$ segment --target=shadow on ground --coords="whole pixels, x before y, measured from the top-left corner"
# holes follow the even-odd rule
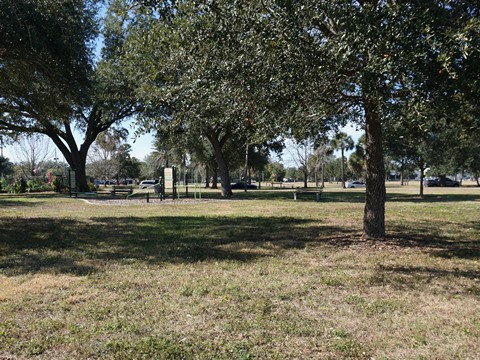
[[[419,224],[418,232],[426,235],[404,236],[411,233],[411,229],[403,228],[399,225],[390,229],[389,233],[396,234],[380,241],[371,242],[360,240],[360,234],[351,229],[334,226],[319,221],[289,217],[201,217],[173,216],[169,217],[139,217],[129,218],[107,217],[83,220],[42,218],[18,218],[0,219],[0,272],[6,275],[14,275],[39,272],[65,273],[83,275],[99,271],[108,264],[136,261],[155,264],[168,263],[186,263],[202,261],[233,261],[248,262],[263,257],[281,255],[284,251],[294,248],[302,249],[307,246],[329,246],[339,248],[368,247],[379,243],[383,246],[418,248],[438,257],[447,258],[480,259],[480,248],[478,242],[453,240],[440,234],[433,224]],[[473,228],[479,224],[470,224]]]
[[[423,203],[446,202],[455,202],[480,201],[480,192],[477,194],[425,194],[423,198],[416,194],[409,194],[388,192],[386,202],[414,202]],[[329,190],[322,193],[320,203],[365,203],[365,189],[348,189],[336,191]],[[275,190],[251,190],[246,193],[238,190],[234,191],[234,198],[239,199],[264,200],[293,200],[293,189],[279,189]],[[315,198],[314,194],[309,194],[312,196],[303,196],[299,198],[299,202],[303,201],[314,202]],[[219,194],[212,193],[204,195],[206,197],[215,197],[220,198]]]
[[[0,271],[8,275],[14,275],[32,272],[56,272],[83,275],[96,271],[104,265],[111,262],[140,261],[150,263],[173,263],[218,260],[248,262],[260,257],[276,255],[280,252],[290,248],[303,248],[307,242],[317,241],[319,235],[324,236],[341,233],[348,234],[346,230],[314,222],[287,217],[276,218],[228,217],[171,217],[125,218],[105,217],[83,221],[71,219],[34,218],[27,219],[13,218],[0,220]]]

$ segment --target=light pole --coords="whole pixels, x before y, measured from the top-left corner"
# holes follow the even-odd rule
[[[56,149],[55,148],[54,155],[54,159],[53,159],[55,163],[55,172],[59,171],[58,170],[58,162],[59,158],[58,158]]]

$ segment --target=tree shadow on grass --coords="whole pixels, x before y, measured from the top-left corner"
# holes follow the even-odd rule
[[[13,197],[9,197],[8,199],[2,198],[0,204],[0,209],[4,208],[21,207],[35,207],[40,205],[44,203],[43,201],[37,201],[33,202],[25,201],[25,197],[21,197],[17,198]]]
[[[303,248],[307,242],[315,241],[322,234],[331,234],[343,232],[346,230],[315,222],[287,217],[275,218],[231,217],[166,217],[126,218],[104,217],[84,221],[69,219],[36,218],[0,220],[0,272],[9,275],[15,275],[36,272],[68,273],[78,275],[83,275],[99,271],[105,264],[138,261],[155,264],[164,263],[183,263],[203,261],[237,261],[246,262],[267,256],[276,256],[279,252],[292,248]]]
[[[404,224],[397,223],[390,226],[390,233],[393,234],[386,242],[402,247],[415,248],[420,248],[427,251],[433,256],[448,259],[454,258],[476,260],[480,260],[480,240],[475,240],[463,238],[451,238],[444,235],[443,230],[441,226],[436,226],[434,222],[415,222],[415,230],[416,234],[412,234],[412,229]],[[476,234],[480,229],[479,223],[474,222],[469,222],[462,226],[474,229]]]
[[[480,199],[480,194],[426,194],[423,198],[416,194],[406,194],[392,193],[387,195],[387,201],[392,202],[412,202],[425,203],[448,202],[456,202],[479,201]]]
[[[453,193],[439,194],[426,194],[423,198],[416,194],[411,194],[388,192],[386,202],[411,202],[424,203],[480,201],[480,194],[457,194]],[[278,189],[276,190],[251,190],[246,193],[238,190],[234,193],[233,199],[252,200],[285,201],[293,200],[293,195],[294,189]],[[324,203],[365,203],[365,189],[347,189],[336,191],[329,190],[322,193],[319,204]],[[315,194],[307,194],[298,198],[297,202],[315,202]],[[202,195],[206,198],[221,198],[219,194],[208,194]]]
[[[229,261],[250,262],[263,257],[278,256],[289,249],[302,249],[307,246],[328,247],[342,249],[375,245],[419,249],[439,258],[480,260],[480,245],[478,241],[452,239],[442,234],[440,228],[431,223],[416,223],[415,233],[403,224],[391,224],[389,230],[390,236],[381,240],[369,241],[361,240],[359,231],[314,220],[287,217],[225,217],[163,216],[159,217],[111,217],[93,218],[84,220],[55,218],[16,218],[0,219],[0,273],[11,276],[28,273],[66,273],[80,276],[99,271],[108,264],[125,264],[135,262],[151,264],[174,263],[192,263],[200,261]],[[465,225],[478,230],[480,225],[473,223]]]
[[[423,266],[416,266],[380,265],[379,270],[383,272],[391,272],[409,275],[413,276],[413,275],[425,277],[464,277],[472,279],[476,279],[480,277],[480,270],[477,271],[473,270],[469,270],[451,269],[447,270]]]

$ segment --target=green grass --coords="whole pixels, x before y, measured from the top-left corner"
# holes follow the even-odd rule
[[[237,191],[233,201],[201,201],[189,203],[103,202],[91,204],[81,200],[50,195],[18,196],[0,194],[0,358],[75,359],[280,359],[303,358],[336,359],[475,358],[480,352],[480,216],[480,189],[472,187],[456,189],[426,189],[426,199],[418,199],[416,183],[402,188],[396,183],[387,183],[387,238],[381,241],[361,241],[364,189],[339,189],[337,184],[328,184],[319,203],[307,197],[292,201],[292,190]],[[205,191],[201,198],[218,199],[218,193]]]

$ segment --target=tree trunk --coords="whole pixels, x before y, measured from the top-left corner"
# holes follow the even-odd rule
[[[212,145],[218,166],[218,171],[221,179],[222,195],[224,197],[228,197],[232,196],[231,182],[229,174],[228,167],[223,155],[222,151],[222,147],[217,137],[214,135],[208,137],[208,138]]]
[[[346,188],[345,183],[345,166],[344,161],[345,163],[344,156],[344,148],[342,145],[341,150],[341,168],[342,184],[342,188]]]
[[[325,186],[325,162],[322,162],[322,183],[321,187],[324,188]]]
[[[424,175],[425,169],[422,165],[422,167],[420,167],[420,194],[419,194],[422,199],[424,196]]]
[[[70,161],[67,160],[68,164],[70,165],[71,169],[75,171],[75,176],[77,191],[82,192],[86,192],[89,190],[87,181],[86,172],[86,160],[81,156],[80,152],[73,152],[69,154],[70,156]]]
[[[404,183],[404,175],[405,165],[406,167],[404,159],[401,160],[400,174],[400,178],[401,186],[402,186],[406,185]]]
[[[244,177],[244,191],[247,192],[247,184],[248,167],[249,149],[249,145],[247,140],[245,148],[245,165],[243,177]]]
[[[209,166],[206,166],[205,169],[205,174],[206,172],[205,176],[206,180],[205,178],[205,188],[209,188],[210,186],[210,171]]]
[[[218,170],[216,166],[213,172],[212,179],[212,184],[211,188],[214,189],[218,189]]]
[[[363,238],[380,238],[385,236],[385,198],[386,200],[384,158],[382,142],[382,128],[375,105],[372,101],[366,100],[364,105],[366,124],[366,185],[367,183],[363,225]]]

